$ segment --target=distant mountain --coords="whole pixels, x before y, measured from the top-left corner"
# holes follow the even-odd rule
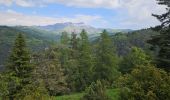
[[[99,35],[99,33],[101,33],[104,29],[105,28],[96,28],[89,25],[87,25],[81,22],[82,23],[76,23],[69,22],[65,23],[57,23],[53,25],[41,26],[37,26],[36,28],[44,30],[49,31],[56,33],[60,33],[65,31],[66,32],[70,33],[74,32],[78,34],[79,33],[83,30],[81,29],[85,29],[89,34],[90,35]],[[128,32],[133,30],[127,29],[106,29],[109,33],[125,32]]]
[[[39,26],[39,28],[44,29],[50,31],[58,31],[64,29],[65,27],[72,26],[79,26],[77,27],[82,26],[86,25],[83,23],[76,23],[68,22],[66,23],[57,23],[53,25],[41,26]]]
[[[37,26],[37,28],[48,31],[51,31],[56,33],[60,33],[65,31],[66,32],[70,33],[75,32],[76,33],[80,33],[82,29],[85,29],[88,33],[92,34],[96,33],[95,34],[100,32],[101,31],[91,26],[87,25],[86,25],[83,23],[76,23],[68,22],[66,23],[57,23],[53,25],[41,26]]]

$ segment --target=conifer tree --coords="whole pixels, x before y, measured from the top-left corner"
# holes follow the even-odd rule
[[[71,49],[71,58],[73,59],[77,59],[78,55],[78,50],[79,38],[78,38],[76,33],[73,32],[71,35],[70,47]]]
[[[69,88],[73,91],[80,91],[79,86],[78,88],[80,80],[80,75],[78,67],[78,63],[79,51],[78,49],[79,39],[77,36],[77,34],[73,32],[71,35],[70,43],[69,48],[70,48],[69,51],[70,51],[68,64],[67,69],[67,76],[68,74],[67,82],[69,86]]]
[[[79,51],[79,55],[80,53],[78,60],[79,64],[78,67],[80,75],[80,84],[79,84],[81,88],[80,89],[80,90],[84,90],[85,88],[86,87],[91,84],[90,80],[91,81],[92,70],[91,70],[93,66],[92,55],[92,53],[88,37],[87,32],[85,30],[81,30],[83,31],[80,33],[80,40]]]
[[[98,46],[96,52],[97,52],[96,57],[96,64],[94,70],[94,79],[101,80],[105,80],[109,82],[111,82],[116,78],[118,74],[117,67],[118,62],[118,58],[115,52],[115,49],[111,40],[111,39],[108,34],[106,30],[104,30],[102,34],[101,32],[101,35]]]
[[[67,32],[62,32],[61,38],[60,42],[62,43],[60,44],[68,45],[70,39]]]
[[[147,55],[146,54],[142,49],[135,47],[133,47],[131,51],[128,55],[124,57],[122,61],[121,61],[119,66],[120,66],[119,70],[124,74],[130,73],[133,69],[135,67],[139,65],[145,65],[150,64],[151,60],[151,58]]]
[[[67,67],[69,58],[70,48],[69,50],[69,45],[70,39],[67,32],[62,32],[61,38],[60,43],[61,41],[60,51],[61,55],[60,56],[61,67],[65,69],[67,72]]]
[[[167,12],[161,15],[157,15],[153,14],[153,16],[155,16],[162,24],[154,29],[157,29],[160,33],[160,34],[156,36],[153,36],[151,40],[147,41],[151,44],[152,44],[152,48],[150,49],[156,49],[156,51],[158,46],[158,54],[156,59],[158,67],[160,67],[166,69],[168,71],[170,71],[170,0],[156,0],[159,2],[157,3],[161,5],[165,5],[167,6],[166,10]]]
[[[29,52],[26,46],[26,44],[24,36],[22,34],[18,34],[17,38],[16,39],[11,53],[9,59],[7,63],[7,73],[9,77],[9,82],[8,86],[9,94],[9,98],[12,100],[15,98],[16,94],[20,92],[24,86],[25,86],[31,83],[31,81],[30,80],[33,69],[33,67],[30,62],[31,58],[29,57],[31,57]]]

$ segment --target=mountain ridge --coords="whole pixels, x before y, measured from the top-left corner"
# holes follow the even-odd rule
[[[88,25],[86,25],[86,24],[82,22],[78,23],[67,22],[63,23],[58,23],[50,25],[42,26],[35,26],[36,28],[44,30],[49,31],[56,33],[66,32],[70,33],[74,32],[78,34],[79,33],[80,33],[82,29],[84,29],[90,34],[97,34],[102,32],[105,28],[96,28],[92,26]],[[125,32],[133,31],[134,30],[128,29],[118,29],[106,28],[106,30],[110,33]]]

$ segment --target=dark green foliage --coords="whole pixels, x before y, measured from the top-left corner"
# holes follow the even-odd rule
[[[11,73],[12,76],[15,76],[21,78],[25,78],[30,77],[31,73],[33,69],[31,64],[30,62],[31,58],[30,58],[31,56],[28,51],[27,47],[26,46],[25,40],[22,34],[19,34],[16,39],[12,50],[11,54],[9,58],[9,60],[7,64],[7,70],[10,74]]]
[[[93,83],[87,88],[84,97],[83,95],[83,100],[109,100],[108,96],[106,94],[106,89],[104,85],[102,85],[101,81],[97,81],[95,84],[95,82],[91,82]]]
[[[86,87],[86,86],[90,85],[91,81],[92,68],[93,64],[90,44],[88,38],[87,34],[85,30],[82,30],[81,35],[80,33],[80,38],[78,38],[77,39],[76,34],[72,33],[70,48],[71,47],[70,49],[67,49],[67,55],[70,54],[69,57],[66,62],[67,63],[65,68],[66,72],[68,75],[67,82],[69,83],[69,87],[70,87],[72,91],[81,91],[85,89]],[[69,44],[65,44],[66,48],[68,45]],[[62,50],[61,52],[63,52]]]
[[[169,35],[170,31],[170,28],[166,29],[163,29],[160,34],[161,35],[159,35],[152,37],[152,39],[148,41],[151,45],[152,43],[152,48],[150,49],[154,48],[155,51],[158,50],[158,54],[156,58],[157,63],[158,67],[163,68],[168,71],[170,71],[170,66],[169,68],[170,64],[170,44],[169,46],[170,42],[170,33]]]
[[[9,79],[8,84],[9,94],[9,98],[15,98],[16,94],[20,92],[20,89],[21,91],[23,87],[29,84],[30,84],[30,79],[33,69],[33,67],[30,62],[31,58],[29,57],[31,57],[27,49],[26,45],[25,40],[22,34],[19,34],[16,39],[10,56],[8,62],[6,66],[7,68],[6,72],[8,75]]]
[[[128,54],[131,50],[132,47],[136,47],[141,48],[148,52],[150,51],[149,48],[150,45],[147,42],[151,37],[152,36],[158,35],[160,33],[156,31],[154,31],[150,28],[146,29],[143,29],[135,31],[134,31],[127,33],[118,33],[111,35],[110,33],[109,37],[111,38],[113,44],[111,45],[115,45],[116,49],[116,54],[117,52],[118,56],[124,56]],[[95,37],[97,38],[93,41],[92,42],[94,45],[98,43],[99,41],[99,37]],[[154,54],[155,56],[155,52],[153,52]]]
[[[149,66],[141,66],[137,68],[133,69],[133,71],[129,74],[123,76],[119,78],[118,82],[118,87],[121,88],[120,99],[121,100],[169,100],[170,96],[170,76],[166,72],[151,65],[147,65]]]
[[[80,91],[80,88],[78,87],[81,87],[81,83],[78,82],[82,82],[80,80],[80,75],[77,65],[78,67],[78,61],[74,59],[70,59],[68,62],[67,71],[67,76],[68,76],[66,80],[67,80],[68,86],[71,90],[72,92],[79,91]]]
[[[59,47],[60,56],[59,54],[60,59],[59,57],[61,63],[61,67],[65,69],[65,73],[67,73],[68,67],[67,69],[69,59],[70,57],[69,58],[70,54],[70,50],[69,45],[70,39],[68,35],[68,33],[64,32],[63,32],[61,36],[60,43],[61,43]]]
[[[78,69],[80,74],[79,76],[80,80],[79,84],[80,82],[80,86],[79,88],[80,90],[84,90],[85,88],[91,84],[92,74],[93,61],[91,48],[88,38],[88,36],[85,30],[81,30],[83,31],[80,33],[79,54],[80,54],[78,60],[79,64],[78,65]]]
[[[0,83],[1,84],[0,89],[0,91],[4,91],[1,95],[2,99],[16,100],[22,100],[35,99],[41,98],[49,95],[44,91],[46,91],[43,86],[40,86],[41,82],[35,81],[37,80],[34,76],[34,67],[32,63],[31,62],[31,56],[27,48],[24,36],[22,34],[18,34],[17,38],[16,39],[12,50],[8,61],[7,63],[5,72],[1,74],[3,75],[1,77],[2,81]],[[1,83],[2,82],[2,85]]]
[[[71,35],[70,46],[71,52],[71,56],[70,54],[72,60],[73,59],[77,59],[77,58],[79,55],[78,48],[79,42],[79,38],[78,38],[76,33],[73,32]]]
[[[130,73],[134,68],[135,67],[139,65],[146,65],[150,63],[151,62],[151,58],[147,55],[145,53],[142,49],[134,47],[133,47],[131,51],[127,56],[123,57],[123,59],[120,63],[119,68],[120,72],[124,73],[122,74]]]
[[[68,50],[69,54],[69,60],[67,62],[67,67],[65,69],[68,76],[67,81],[68,84],[70,89],[73,91],[80,91],[80,88],[78,87],[82,87],[79,85],[81,84],[80,81],[80,73],[78,67],[78,62],[79,52],[78,48],[79,40],[77,36],[78,35],[73,32],[71,35],[70,44],[65,46],[69,46],[69,52]]]
[[[118,58],[115,52],[115,49],[113,45],[112,44],[111,39],[105,29],[101,35],[100,40],[98,46],[96,50],[96,64],[94,68],[94,80],[105,80],[109,82],[112,82],[119,74],[117,70],[118,64]]]
[[[148,44],[149,42],[152,46],[152,48],[150,49],[158,50],[158,54],[156,59],[158,67],[163,68],[168,71],[170,71],[170,1],[168,0],[157,0],[158,2],[158,4],[165,5],[167,6],[166,11],[167,9],[167,12],[161,15],[154,15],[162,24],[159,28],[160,34],[156,36],[153,36],[151,40],[148,41]]]
[[[21,96],[20,94],[23,92],[21,92],[28,84],[29,86],[32,82],[31,80],[33,72],[33,67],[31,63],[31,56],[27,49],[24,36],[22,34],[18,34],[17,38],[16,39],[12,50],[8,61],[6,66],[6,70],[4,75],[2,75],[8,79],[6,79],[8,94],[2,97],[7,97],[12,100],[18,98],[24,98],[24,95]]]
[[[112,39],[114,44],[116,47],[116,52],[117,52],[119,56],[124,56],[128,54],[131,50],[132,47],[136,47],[141,48],[146,51],[149,52],[149,43],[148,45],[146,41],[150,39],[152,35],[153,36],[154,36],[158,34],[159,34],[159,33],[150,29],[141,29],[143,30],[139,30],[128,33],[118,33],[114,35],[111,36]],[[155,52],[154,53],[155,55]]]
[[[70,39],[67,32],[62,32],[61,39],[60,40],[61,44],[68,45],[70,40]]]

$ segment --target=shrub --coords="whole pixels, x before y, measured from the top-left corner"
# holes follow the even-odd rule
[[[120,97],[121,100],[169,100],[170,96],[170,76],[163,70],[156,68],[153,66],[151,65],[147,65],[149,66],[144,66],[138,67],[134,69],[133,69],[131,73],[120,77],[117,82],[118,87],[121,88]]]
[[[102,85],[101,81],[97,81],[96,84],[94,81],[86,90],[86,92],[84,96],[83,95],[83,100],[108,100],[109,99],[107,95],[106,94],[106,89],[104,85]]]

